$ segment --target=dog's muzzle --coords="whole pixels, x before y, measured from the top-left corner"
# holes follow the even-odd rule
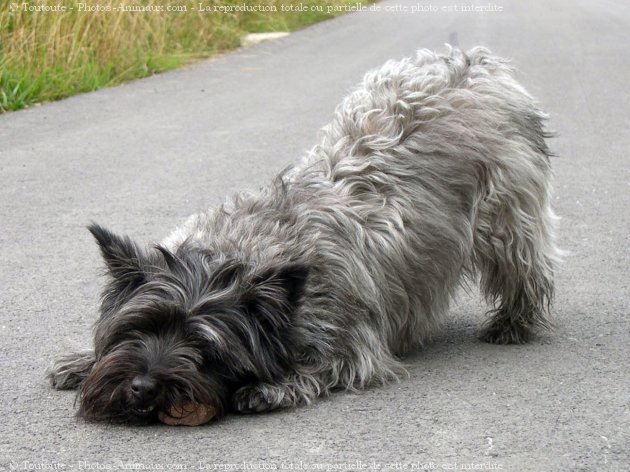
[[[146,375],[134,377],[129,385],[131,402],[134,408],[134,412],[142,416],[151,414],[156,409],[156,403],[159,393],[159,386],[157,382]]]

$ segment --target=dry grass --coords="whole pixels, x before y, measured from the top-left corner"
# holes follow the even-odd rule
[[[177,67],[187,62],[238,46],[241,35],[251,32],[291,30],[339,14],[327,11],[330,6],[355,4],[353,0],[302,0],[295,2],[284,0],[214,0],[202,1],[203,5],[211,8],[232,5],[264,5],[277,8],[278,12],[203,12],[191,9],[199,6],[199,0],[137,0],[133,2],[126,0],[85,0],[85,5],[107,7],[112,11],[98,12],[80,11],[79,2],[65,0],[30,2],[0,0],[0,111],[14,110],[39,102],[57,99]],[[138,12],[118,10],[119,5],[153,7],[186,7],[188,11]],[[28,11],[28,7],[57,4],[65,6],[67,11]],[[301,4],[309,8],[304,12],[282,12],[280,7]],[[311,6],[322,7],[322,11],[311,11]]]

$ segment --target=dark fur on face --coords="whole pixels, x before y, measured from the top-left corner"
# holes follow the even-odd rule
[[[98,242],[110,276],[103,298],[100,318],[95,327],[95,357],[93,366],[80,388],[80,416],[89,420],[140,423],[155,420],[159,411],[167,412],[170,408],[190,401],[212,405],[220,415],[226,411],[230,396],[236,388],[255,379],[268,382],[280,378],[291,363],[291,313],[298,303],[308,270],[304,265],[292,264],[260,270],[188,245],[182,245],[174,254],[161,246],[145,251],[127,238],[121,238],[95,224],[88,227]]]

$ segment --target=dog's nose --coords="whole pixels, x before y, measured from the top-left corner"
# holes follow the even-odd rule
[[[140,401],[145,403],[150,402],[156,398],[158,389],[157,384],[154,380],[147,376],[137,376],[131,380],[130,387],[132,394]]]

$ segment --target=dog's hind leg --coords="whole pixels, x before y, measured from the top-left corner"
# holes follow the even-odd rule
[[[481,339],[491,343],[504,344],[528,342],[536,331],[550,327],[549,309],[554,289],[553,274],[558,252],[553,239],[554,214],[550,207],[550,171],[546,157],[538,153],[533,160],[525,160],[503,169],[488,181],[489,193],[479,202],[474,247],[474,258],[476,269],[480,274],[482,289],[487,299],[495,305],[495,309],[490,311],[491,316],[481,334]]]
[[[47,371],[47,376],[52,387],[58,390],[68,390],[77,389],[90,372],[95,362],[95,358],[94,351],[88,350],[62,355],[54,361]]]

